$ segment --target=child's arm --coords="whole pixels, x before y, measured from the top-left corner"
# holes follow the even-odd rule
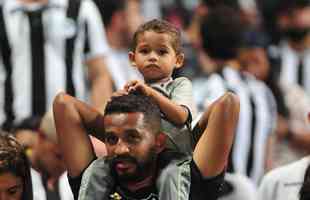
[[[125,86],[125,90],[129,92],[133,91],[137,91],[141,92],[146,95],[149,96],[154,99],[157,104],[158,104],[160,108],[162,113],[164,114],[168,121],[178,126],[184,125],[187,120],[189,115],[189,111],[188,110],[185,106],[179,105],[163,95],[159,92],[142,82],[137,80],[135,80],[130,82]]]

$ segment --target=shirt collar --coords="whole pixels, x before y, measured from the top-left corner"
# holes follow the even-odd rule
[[[64,6],[61,2],[57,1],[53,1],[49,0],[47,4],[37,3],[32,3],[27,5],[21,2],[22,1],[14,0],[9,0],[7,4],[7,8],[9,13],[15,13],[21,11],[32,11],[44,8],[54,8],[59,9],[64,7]]]
[[[151,87],[165,87],[173,81],[173,78],[169,78],[168,80],[162,82],[158,82],[150,84]]]

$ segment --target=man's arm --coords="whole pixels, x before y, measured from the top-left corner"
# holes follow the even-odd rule
[[[91,102],[94,107],[101,111],[104,109],[105,105],[112,94],[112,79],[108,70],[107,69],[104,58],[102,57],[98,57],[90,59],[86,62],[88,69],[89,79],[91,83]]]
[[[53,104],[53,110],[55,119],[55,123],[59,142],[67,169],[70,176],[73,177],[79,176],[82,171],[89,165],[91,161],[95,159],[95,154],[88,135],[87,132],[94,132],[95,128],[99,125],[101,121],[103,122],[101,114],[97,111],[84,103],[64,93],[59,93],[56,97]]]
[[[193,155],[194,162],[195,162],[201,173],[205,177],[210,177],[215,176],[219,174],[223,171],[226,166],[227,161],[230,151],[234,137],[235,130],[237,126],[238,122],[240,106],[239,103],[239,98],[235,95],[231,93],[227,93],[218,100],[213,103],[205,113],[201,120],[202,122],[201,127],[206,126],[201,137],[200,138],[195,148]]]

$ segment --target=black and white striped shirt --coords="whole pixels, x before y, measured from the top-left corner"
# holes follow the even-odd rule
[[[220,73],[214,73],[206,80],[193,83],[194,97],[199,107],[204,109],[227,91],[231,91],[238,95],[240,99],[240,109],[239,120],[231,155],[229,162],[229,171],[236,172],[249,176],[256,184],[264,173],[267,141],[275,126],[276,120],[276,110],[274,97],[268,87],[262,82],[247,74],[242,74],[235,70],[229,67],[225,67]]]
[[[280,81],[286,84],[290,84],[299,85],[310,95],[310,50],[306,50],[303,52],[298,52],[291,48],[288,43],[283,41],[278,47],[272,46],[268,49],[268,53],[271,59],[272,70],[278,70],[274,73],[278,73],[279,77],[279,81]]]
[[[86,100],[87,95],[86,78],[86,67],[83,62],[96,57],[105,55],[108,51],[108,47],[105,36],[104,27],[97,8],[91,0],[81,0],[76,21],[67,17],[67,9],[69,4],[69,0],[49,0],[46,6],[39,3],[31,3],[26,5],[17,0],[8,0],[2,2],[2,9],[5,26],[11,51],[11,75],[8,71],[8,66],[3,65],[5,59],[0,55],[0,124],[3,124],[7,119],[7,110],[11,109],[15,119],[17,121],[29,116],[39,114],[51,106],[54,96],[60,91],[68,91],[68,81],[72,83],[72,87],[74,90],[74,95],[82,99]],[[68,73],[66,58],[66,47],[68,39],[74,38],[72,54],[72,73]],[[39,104],[43,104],[40,112],[36,113],[35,108]],[[41,40],[42,45],[42,51],[38,50],[37,43]],[[34,69],[35,62],[42,63],[43,66]],[[36,11],[40,16],[33,20],[31,18]],[[8,94],[8,90],[12,96],[12,100],[8,101]],[[34,90],[38,90],[40,95],[33,95]],[[41,28],[29,28],[36,27],[38,23],[42,24]],[[11,81],[12,85],[6,84],[7,80]],[[70,74],[70,80],[67,74]],[[31,54],[36,51],[35,55]]]

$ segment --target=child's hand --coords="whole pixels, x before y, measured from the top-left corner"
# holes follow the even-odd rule
[[[111,97],[114,98],[112,97],[124,96],[122,95],[127,95],[128,93],[126,90],[123,89],[113,92]]]
[[[142,93],[147,96],[150,96],[152,91],[152,88],[147,85],[141,81],[137,80],[132,80],[134,81],[131,81],[125,85],[124,90],[128,92],[128,93],[134,91],[138,91]]]

